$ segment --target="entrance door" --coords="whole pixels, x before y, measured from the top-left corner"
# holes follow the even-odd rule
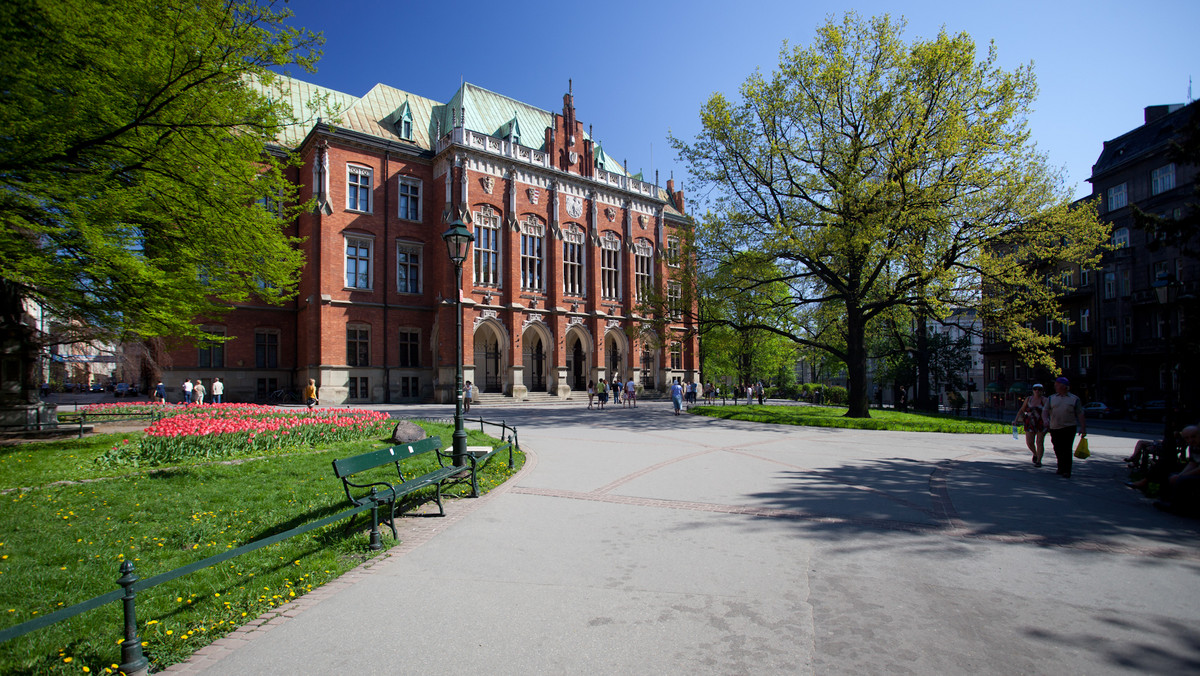
[[[582,390],[586,388],[585,370],[586,364],[582,344],[580,340],[576,338],[573,345],[572,352],[572,382],[571,386],[573,390]]]
[[[532,346],[529,352],[529,361],[528,365],[530,376],[530,387],[531,391],[540,392],[547,392],[545,360],[546,354],[540,337],[536,337]]]

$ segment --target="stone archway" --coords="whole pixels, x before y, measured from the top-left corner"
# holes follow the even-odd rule
[[[504,393],[505,352],[504,347],[506,343],[503,333],[490,321],[484,321],[476,326],[473,334],[474,350],[475,378],[479,381],[475,384],[480,392]]]
[[[552,336],[543,322],[537,321],[527,322],[521,337],[522,353],[522,383],[528,392],[548,392],[550,380],[549,376],[554,345]]]
[[[569,328],[566,335],[566,382],[571,390],[585,390],[590,377],[594,352],[594,347],[590,336],[579,325]]]
[[[624,333],[617,327],[606,331],[604,341],[605,362],[607,376],[610,380],[615,376],[624,379],[628,378],[632,366],[629,360],[628,342]]]

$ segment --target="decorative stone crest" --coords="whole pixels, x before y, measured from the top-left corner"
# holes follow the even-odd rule
[[[521,222],[520,227],[522,233],[525,234],[540,237],[544,236],[545,232],[545,226],[537,216],[533,214],[528,214],[525,219]]]
[[[616,210],[611,206],[605,208],[604,213],[607,218],[610,222],[614,221],[616,217]]]
[[[486,194],[493,194],[494,189],[495,185],[495,181],[494,177],[490,176],[486,176],[481,179],[481,183],[484,190]]]
[[[616,319],[609,319],[606,324],[606,329],[620,329],[620,320]]]
[[[572,218],[579,218],[583,212],[583,203],[582,198],[575,196],[568,196],[565,201],[568,215]]]
[[[474,329],[478,329],[481,324],[488,319],[497,319],[498,315],[497,311],[492,309],[482,310],[481,315],[475,319],[473,325]]]
[[[483,295],[484,304],[490,305],[492,304],[493,296],[492,292],[486,290]]]
[[[582,317],[575,316],[568,319],[567,325],[568,327],[577,325],[582,326],[584,322]],[[572,311],[575,311],[574,307],[577,307],[577,304],[573,304],[573,308]]]
[[[539,313],[528,317],[522,324],[522,335],[527,328],[536,323],[544,327],[548,328],[544,319]]]
[[[643,214],[638,216],[638,220],[639,226],[643,229],[645,229],[647,224],[648,220],[646,215]]]
[[[568,153],[569,164],[573,165],[577,163],[579,158],[578,152],[572,151]]]
[[[540,191],[538,188],[528,188],[527,191],[528,198],[531,204],[537,205],[539,203]]]

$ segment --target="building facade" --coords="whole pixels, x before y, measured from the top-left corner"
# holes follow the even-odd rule
[[[1132,411],[1149,401],[1166,399],[1166,392],[1180,393],[1179,371],[1167,364],[1188,359],[1168,358],[1168,342],[1189,327],[1180,304],[1160,304],[1154,287],[1160,278],[1171,280],[1178,297],[1195,297],[1200,290],[1200,267],[1194,254],[1200,241],[1193,231],[1190,242],[1170,243],[1136,218],[1136,210],[1173,221],[1185,219],[1194,207],[1197,172],[1194,162],[1180,162],[1174,148],[1200,107],[1200,103],[1145,107],[1144,124],[1106,143],[1089,177],[1093,194],[1087,200],[1098,200],[1100,218],[1112,226],[1112,250],[1105,253],[1098,270],[1064,269],[1050,272],[1046,283],[1059,284],[1070,325],[1045,319],[1044,333],[1060,335],[1062,346],[1056,355],[1057,371],[1072,379],[1072,389],[1086,400],[1101,401],[1116,411]],[[1009,406],[1016,405],[1030,383],[1058,375],[1022,364],[997,335],[984,344],[989,394]]]
[[[522,398],[535,391],[566,398],[596,379],[633,378],[645,388],[662,389],[673,379],[696,380],[698,339],[689,312],[678,312],[684,293],[675,279],[689,228],[683,194],[668,180],[666,190],[632,175],[610,157],[576,117],[572,92],[564,95],[562,113],[551,113],[466,83],[445,104],[380,84],[362,97],[355,97],[292,80],[289,92],[296,110],[315,96],[323,96],[339,111],[333,119],[289,130],[279,146],[297,153],[304,163],[294,174],[302,200],[314,200],[316,208],[298,218],[288,233],[301,238],[306,260],[296,299],[284,306],[242,305],[203,329],[228,340],[221,344],[184,345],[167,352],[162,374],[171,392],[186,378],[223,378],[227,400],[263,400],[278,390],[297,391],[314,378],[322,404],[452,401],[456,354],[455,277],[442,236],[451,221],[462,220],[475,236],[462,270],[464,375],[478,390]],[[652,325],[644,314],[654,298],[672,302],[667,322]]]

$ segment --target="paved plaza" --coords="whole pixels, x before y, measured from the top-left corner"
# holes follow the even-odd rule
[[[1056,476],[1051,451],[1044,468],[1034,469],[1022,444],[1006,435],[959,435],[784,427],[671,414],[666,402],[599,412],[568,404],[471,411],[517,424],[528,461],[522,473],[481,499],[450,501],[447,518],[404,518],[401,543],[383,556],[200,651],[171,672],[215,675],[285,673],[444,674],[1176,674],[1200,672],[1200,523],[1156,511],[1142,495],[1123,486],[1130,436],[1094,429],[1089,436],[1093,458],[1077,462],[1071,480]],[[398,414],[447,416],[446,406],[388,407]]]

